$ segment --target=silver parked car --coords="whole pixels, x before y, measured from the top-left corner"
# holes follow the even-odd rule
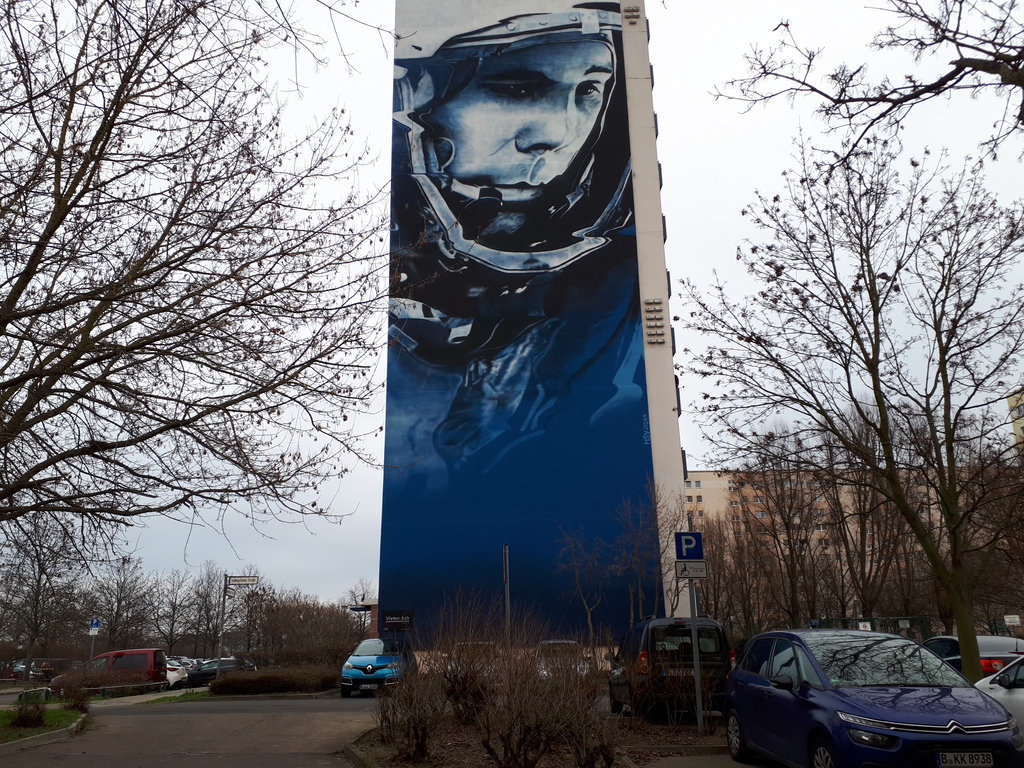
[[[1020,657],[997,672],[976,682],[975,687],[997,700],[1001,704],[1020,722],[1024,722],[1024,657]]]

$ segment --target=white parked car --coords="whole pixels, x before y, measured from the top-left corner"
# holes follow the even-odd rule
[[[1024,656],[993,674],[974,683],[976,687],[1002,704],[1019,723],[1024,722]]]
[[[167,660],[167,680],[169,689],[176,689],[186,687],[188,678],[188,671],[186,667],[179,662]]]

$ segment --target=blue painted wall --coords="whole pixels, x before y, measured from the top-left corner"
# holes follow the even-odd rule
[[[423,13],[409,11],[422,27],[399,42],[396,52],[392,246],[393,252],[380,587],[381,609],[413,609],[421,626],[445,597],[459,590],[502,594],[502,546],[509,544],[513,600],[535,608],[567,630],[582,628],[586,620],[568,573],[558,568],[563,531],[583,531],[585,540],[608,543],[608,573],[618,564],[610,554],[623,530],[615,514],[626,503],[642,507],[652,472],[633,212],[618,6],[551,2],[549,12],[512,15],[488,10],[517,4],[465,2],[430,3],[437,27],[423,28]],[[629,625],[629,594],[625,575],[609,580],[596,620],[618,637]],[[398,0],[398,29],[403,35],[403,13],[424,0]],[[650,579],[645,604],[653,607],[657,585]]]

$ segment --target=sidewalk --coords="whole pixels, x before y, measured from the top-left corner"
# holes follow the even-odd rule
[[[0,756],[13,753],[27,747],[32,747],[55,742],[70,738],[83,727],[86,715],[82,714],[74,723],[68,727],[0,744]],[[90,704],[91,709],[138,704],[167,696],[176,696],[185,693],[187,689],[181,689],[173,691],[168,691],[96,701]],[[16,706],[13,702],[0,704],[0,709],[12,709]]]

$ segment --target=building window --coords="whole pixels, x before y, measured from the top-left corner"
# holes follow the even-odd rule
[[[701,509],[699,510],[698,511],[698,517],[703,517],[704,515],[704,511],[705,510]]]
[[[686,480],[685,483],[685,487],[687,488],[691,488],[692,486],[692,481],[688,480]]]
[[[686,502],[689,503],[693,503],[694,499],[692,495],[687,495],[686,498]]]
[[[697,503],[703,503],[703,499],[702,495],[697,495],[696,499]]]
[[[729,506],[732,507],[737,507],[739,506],[739,502],[735,500],[733,500],[729,502]]]
[[[767,518],[767,514],[766,511],[762,510],[756,510],[754,513],[754,517],[762,519]]]
[[[734,514],[731,516],[731,520],[735,522],[740,521],[740,519],[741,519],[739,515]]]
[[[695,482],[695,488],[701,488],[701,481],[698,480],[693,482]]]
[[[764,501],[763,496],[755,495],[754,498],[754,502],[757,503],[764,503]]]
[[[816,526],[815,530],[818,531],[826,531],[828,528],[827,524],[823,523],[818,523]]]

